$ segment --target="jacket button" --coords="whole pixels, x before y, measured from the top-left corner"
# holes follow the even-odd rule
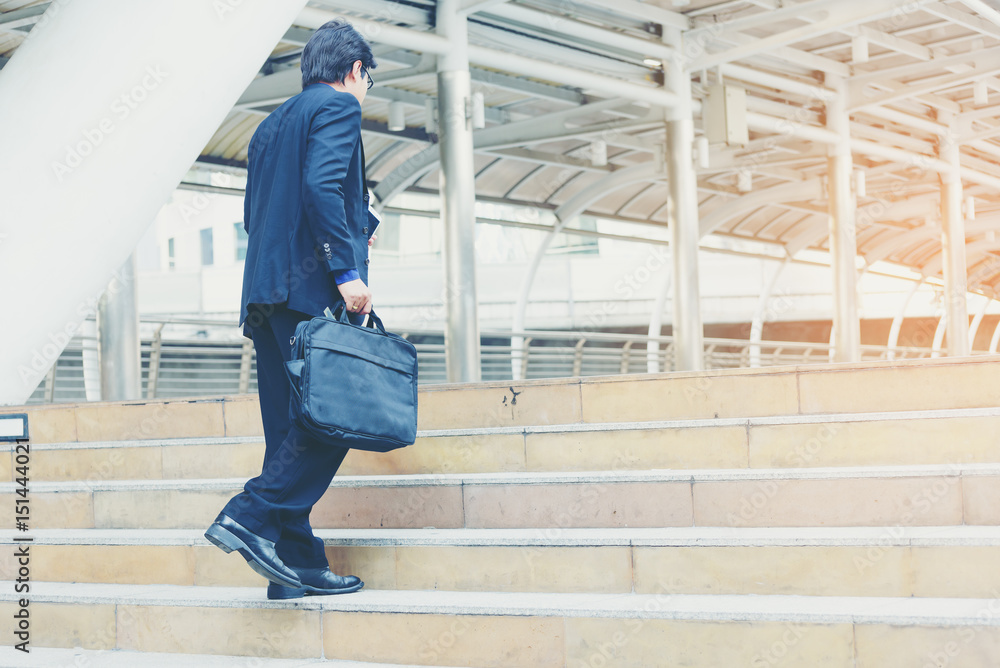
[[[370,262],[370,258],[366,258],[365,261],[365,265],[369,265]]]
[[[363,197],[363,198],[365,202],[369,201],[370,197],[369,194],[366,193]]]
[[[368,229],[369,229],[367,226],[363,228],[363,233],[366,234],[368,233]]]

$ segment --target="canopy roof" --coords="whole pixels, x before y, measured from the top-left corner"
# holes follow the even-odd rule
[[[933,279],[941,274],[940,177],[951,168],[938,154],[942,141],[959,141],[966,208],[969,289],[994,297],[1000,282],[1000,164],[1000,6],[989,0],[947,2],[868,0],[695,0],[684,2],[621,0],[469,0],[473,89],[484,97],[486,127],[476,131],[476,193],[480,199],[553,210],[562,221],[583,213],[660,226],[667,224],[664,115],[676,98],[663,87],[665,63],[680,51],[693,82],[696,134],[702,134],[701,108],[709,87],[722,81],[746,89],[750,136],[746,146],[712,145],[697,163],[701,234],[758,242],[762,254],[799,259],[827,249],[829,225],[826,202],[827,152],[838,137],[824,126],[826,102],[840,94],[851,114],[851,142],[858,179],[857,249],[869,268],[886,261]],[[364,109],[364,139],[376,195],[387,206],[401,191],[437,192],[437,137],[428,126],[427,103],[436,97],[435,53],[446,47],[433,32],[434,2],[312,0],[275,48],[257,77],[200,155],[198,166],[245,168],[248,141],[262,117],[300,89],[298,55],[313,30],[331,17],[346,16],[374,43],[379,64]],[[20,45],[49,3],[0,0],[0,66]],[[406,129],[389,131],[389,104],[404,104]],[[607,145],[607,162],[594,158],[597,140]]]

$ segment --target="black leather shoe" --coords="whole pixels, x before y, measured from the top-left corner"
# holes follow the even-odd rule
[[[306,591],[305,587],[288,587],[269,582],[267,589],[267,598],[270,600],[276,600],[295,599],[302,598],[306,595]]]
[[[250,567],[256,572],[273,583],[287,587],[300,587],[301,583],[296,573],[288,568],[277,556],[274,542],[258,536],[221,512],[206,532],[205,537],[212,543],[226,552],[238,551],[245,559]]]
[[[273,583],[268,584],[267,599],[278,600],[299,598],[309,595],[330,595],[354,592],[362,588],[365,584],[357,577],[352,575],[346,576],[340,576],[333,573],[328,567],[312,568],[289,567],[299,576],[302,586],[294,587],[281,586]]]

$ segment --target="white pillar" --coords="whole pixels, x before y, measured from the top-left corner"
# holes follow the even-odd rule
[[[834,361],[839,362],[857,362],[861,360],[860,343],[860,326],[857,303],[857,287],[855,203],[851,189],[852,161],[849,126],[850,120],[846,105],[846,89],[841,80],[828,75],[826,84],[835,91],[826,104],[827,128],[838,135],[838,141],[829,147],[828,168],[828,204],[830,228],[829,241],[833,279],[833,323]]]
[[[694,371],[704,369],[703,330],[701,313],[698,264],[699,232],[699,217],[696,174],[693,163],[693,130],[691,81],[682,59],[680,55],[666,61],[666,83],[669,90],[678,97],[677,106],[666,111],[666,164],[668,179],[668,222],[673,263],[673,334],[675,349],[675,371]]]
[[[944,280],[944,317],[946,321],[947,347],[947,356],[966,356],[970,354],[968,334],[967,282],[965,224],[962,209],[962,185],[960,171],[960,147],[953,132],[941,138],[940,157],[951,165],[952,169],[941,176],[942,262],[942,272]]]
[[[91,0],[53,4],[0,73],[0,183],[3,189],[0,207],[0,305],[5,321],[0,330],[0,404],[22,404],[75,333],[115,271],[131,253],[160,208],[213,135],[306,1],[273,2],[269,0],[175,0],[153,3],[130,0]]]
[[[449,40],[452,49],[438,57],[438,94],[441,167],[440,182],[442,221],[444,230],[445,338],[447,378],[449,382],[472,382],[481,380],[481,362],[475,269],[475,180],[471,110],[471,80],[468,58],[468,31],[466,15],[462,13],[460,0],[437,0],[437,32]]]
[[[141,359],[136,281],[136,257],[134,251],[119,270],[100,299],[98,309],[98,322],[101,389],[101,401],[121,401],[141,398]]]

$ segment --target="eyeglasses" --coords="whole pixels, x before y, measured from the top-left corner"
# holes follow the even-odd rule
[[[367,89],[371,89],[374,83],[369,72],[362,66],[361,71],[368,81]]]

